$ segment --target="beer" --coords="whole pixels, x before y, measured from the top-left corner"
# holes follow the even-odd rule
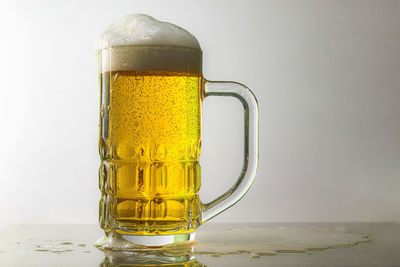
[[[100,119],[101,123],[100,140],[101,165],[99,170],[100,188],[102,195],[100,202],[100,226],[107,231],[115,230],[120,233],[142,235],[175,234],[192,232],[201,224],[201,205],[198,194],[200,187],[200,166],[198,162],[201,146],[201,108],[203,79],[201,74],[165,71],[117,71],[104,72],[100,74],[102,92],[101,97]]]

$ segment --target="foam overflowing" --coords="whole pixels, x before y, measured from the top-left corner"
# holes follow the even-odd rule
[[[101,72],[116,71],[170,71],[194,73],[201,73],[202,63],[202,52],[199,44],[196,38],[190,33],[184,29],[171,23],[159,21],[147,15],[141,14],[133,14],[126,16],[122,19],[108,26],[101,35],[96,44],[96,48],[99,52],[101,59]]]
[[[166,22],[159,21],[150,16],[142,14],[130,14],[132,15],[127,15],[122,19],[113,23],[106,28],[99,39],[96,45],[96,49],[103,49],[118,46],[143,45],[177,46],[195,49],[200,49],[200,46],[196,38],[190,33],[184,29],[176,25]]]

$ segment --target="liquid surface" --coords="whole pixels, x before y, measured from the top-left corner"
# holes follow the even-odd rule
[[[390,223],[359,223],[271,224],[218,224],[208,223],[198,229],[197,243],[186,246],[169,246],[158,250],[130,253],[105,253],[93,247],[94,241],[103,234],[97,225],[63,224],[53,225],[44,224],[10,226],[0,231],[0,266],[38,266],[42,267],[53,266],[166,266],[296,266],[397,266],[400,261],[400,255],[398,251],[398,245],[400,241],[400,224]]]
[[[141,235],[174,234],[192,232],[198,227],[201,221],[201,206],[198,194],[200,187],[200,167],[198,162],[201,146],[201,121],[202,77],[198,75],[170,72],[156,72],[114,71],[101,74],[100,78],[102,87],[100,117],[101,126],[100,133],[100,155],[102,160],[99,172],[99,182],[101,193],[99,221],[102,228],[107,231],[115,230],[120,233],[128,233]]]

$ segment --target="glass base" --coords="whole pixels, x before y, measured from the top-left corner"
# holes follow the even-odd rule
[[[116,233],[106,233],[103,237],[96,241],[94,245],[98,248],[104,250],[112,250],[135,251],[139,251],[150,250],[163,247],[163,246],[177,244],[189,241],[194,241],[195,237],[195,232],[191,233],[184,234],[166,235],[156,235],[152,236],[142,235],[124,235]]]
[[[195,237],[195,233],[191,233],[187,234],[165,235],[150,236],[140,235],[121,235],[121,237],[130,242],[136,244],[149,247],[158,247],[185,241],[194,241]]]

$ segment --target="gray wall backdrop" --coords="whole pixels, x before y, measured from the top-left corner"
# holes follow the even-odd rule
[[[400,1],[129,1],[4,1],[0,3],[1,40],[0,45],[0,93],[1,152],[0,157],[0,226],[20,222],[63,222],[96,223],[99,196],[97,174],[99,162],[97,149],[99,92],[94,45],[96,38],[106,25],[128,13],[144,13],[182,26],[197,36],[204,51],[204,75],[211,80],[234,80],[246,84],[258,97],[260,108],[260,162],[258,175],[248,195],[235,206],[214,220],[220,222],[334,221],[400,221]],[[243,129],[241,104],[231,99],[213,98],[205,100],[203,122],[202,187],[201,196],[204,201],[209,201],[229,187],[240,172],[242,161]]]

